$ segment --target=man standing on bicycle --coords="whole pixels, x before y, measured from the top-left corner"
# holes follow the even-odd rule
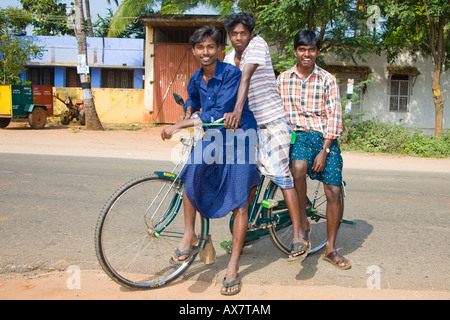
[[[238,273],[238,265],[247,230],[248,218],[248,199],[251,188],[259,184],[260,180],[255,164],[250,162],[251,144],[237,141],[227,141],[227,133],[224,127],[220,129],[207,129],[204,136],[211,130],[217,139],[213,140],[204,138],[197,143],[191,155],[191,160],[182,171],[179,176],[185,185],[183,199],[185,219],[185,232],[179,246],[170,259],[174,263],[181,263],[190,255],[198,251],[195,229],[195,219],[196,211],[209,218],[218,218],[226,216],[232,210],[234,214],[232,248],[231,256],[223,282],[222,294],[229,295],[240,293],[241,285]],[[207,26],[195,31],[190,40],[194,56],[203,67],[193,74],[187,86],[188,98],[185,105],[185,119],[173,125],[164,127],[161,135],[163,140],[171,137],[176,130],[194,126],[195,122],[210,123],[222,118],[227,112],[232,112],[236,103],[236,97],[241,77],[241,71],[236,67],[217,60],[220,50],[220,32],[212,26]],[[242,116],[243,126],[239,129],[245,140],[246,132],[256,131],[256,120],[245,101]],[[213,150],[220,159],[212,163],[204,157],[208,154],[204,150]],[[198,114],[198,119],[190,119],[194,112]],[[199,154],[203,155],[201,161],[194,156]],[[238,146],[244,146],[246,150],[237,150]],[[242,151],[248,155],[242,158]],[[243,158],[245,163],[240,162]]]
[[[225,123],[227,128],[235,127],[241,119],[243,107],[248,97],[249,108],[255,116],[258,126],[257,166],[260,172],[280,187],[289,210],[294,230],[293,243],[288,261],[303,259],[310,250],[309,233],[309,223],[306,217],[300,217],[299,205],[289,164],[289,154],[292,131],[288,123],[282,102],[277,91],[276,81],[268,46],[264,39],[259,36],[255,36],[253,31],[255,26],[256,18],[250,13],[236,13],[227,18],[224,24],[233,47],[232,51],[225,57],[224,62],[238,66],[242,71],[242,76],[235,108],[231,114],[227,114],[227,118]]]
[[[278,78],[279,92],[290,122],[293,126],[296,134],[296,140],[291,149],[291,164],[301,212],[306,213],[306,174],[312,179],[322,180],[327,200],[327,241],[324,258],[335,266],[342,269],[350,269],[351,262],[336,251],[335,242],[339,223],[341,208],[340,194],[341,190],[343,161],[337,139],[339,138],[342,130],[342,110],[340,102],[339,89],[335,77],[315,64],[316,60],[320,52],[320,41],[314,32],[307,30],[300,30],[296,35],[294,41],[294,53],[297,59],[297,65],[282,73]]]

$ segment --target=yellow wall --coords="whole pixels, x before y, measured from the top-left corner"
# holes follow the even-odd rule
[[[101,122],[103,123],[120,124],[144,123],[144,90],[138,89],[105,89],[93,88],[92,91],[96,110]],[[82,100],[82,92],[80,88],[54,88],[54,93],[59,95],[64,101],[67,92],[74,100]],[[56,99],[54,99],[54,114],[59,114],[65,109],[63,103]]]

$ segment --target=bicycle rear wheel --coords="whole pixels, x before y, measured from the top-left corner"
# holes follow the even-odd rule
[[[126,287],[134,289],[147,289],[159,287],[172,281],[182,274],[194,260],[196,255],[192,255],[182,263],[178,264],[171,263],[169,259],[181,240],[184,233],[184,221],[183,216],[177,218],[178,211],[182,209],[182,185],[178,182],[173,185],[173,178],[169,178],[150,175],[134,179],[119,188],[105,205],[98,219],[95,235],[95,245],[97,257],[102,268],[114,281]]]
[[[309,220],[311,228],[310,240],[311,242],[311,250],[309,255],[316,253],[326,246],[327,238],[326,215],[326,208],[327,202],[322,183],[316,180],[312,180],[307,178],[307,216]],[[269,230],[272,238],[277,247],[286,254],[290,254],[293,237],[293,229],[285,203],[281,189],[275,186],[270,198],[277,201],[281,204],[271,211],[271,218],[278,217],[277,221],[273,223]],[[340,219],[342,219],[344,208],[344,193],[341,186],[341,208]]]

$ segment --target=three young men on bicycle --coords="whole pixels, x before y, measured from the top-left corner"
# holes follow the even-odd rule
[[[309,234],[310,227],[306,215],[306,175],[323,180],[327,201],[327,231],[328,241],[324,257],[336,266],[345,269],[351,266],[347,259],[338,254],[334,246],[339,222],[341,204],[339,196],[342,179],[342,159],[337,141],[341,131],[341,109],[338,89],[335,78],[315,64],[321,46],[314,33],[307,31],[300,31],[295,38],[294,51],[298,62],[293,68],[281,74],[278,80],[278,92],[267,44],[262,38],[254,35],[253,30],[256,22],[252,14],[240,13],[229,17],[224,23],[233,46],[232,54],[226,56],[225,61],[240,68],[242,72],[234,98],[235,105],[220,110],[226,118],[225,129],[237,128],[238,123],[246,117],[249,106],[256,120],[258,131],[257,163],[259,171],[275,182],[282,189],[291,217],[294,229],[294,236],[292,250],[288,260],[295,260],[306,257],[310,249]],[[234,210],[237,216],[233,230],[233,250],[221,294],[237,294],[241,286],[237,271],[239,258],[245,236],[247,225],[246,205]],[[194,43],[193,52],[203,67],[192,78],[188,87],[190,100],[201,97],[202,89],[201,76],[207,87],[214,77],[218,67],[223,69],[222,62],[217,60],[217,53],[202,55]],[[176,262],[193,252],[195,240],[191,234],[193,230],[191,211],[196,212],[192,203],[193,193],[186,198],[185,211],[185,219],[189,236],[184,236],[184,247],[188,247],[187,251],[179,251],[171,259]],[[175,129],[192,124],[187,119],[193,113],[187,100],[186,119],[183,125],[177,124],[163,130],[162,138],[169,138]],[[256,185],[253,173],[249,166],[245,171],[246,188]],[[291,151],[290,144],[292,131],[287,119],[297,132],[297,138]],[[201,46],[208,46],[207,42],[218,43],[207,36],[200,39]],[[195,85],[190,83],[196,76],[199,80]],[[206,109],[199,101],[197,108]],[[231,81],[236,90],[235,79]],[[210,68],[213,60],[215,68]],[[207,122],[211,119],[201,119]]]

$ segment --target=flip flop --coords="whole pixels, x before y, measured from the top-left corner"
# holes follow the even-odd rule
[[[350,261],[341,255],[336,251],[332,251],[327,255],[323,254],[322,259],[330,263],[337,268],[342,270],[346,270],[351,268],[351,264]],[[346,264],[342,266],[340,264],[342,263],[346,263]]]
[[[241,290],[241,283],[239,275],[237,275],[236,279],[233,280],[229,282],[226,282],[226,277],[224,277],[223,282],[223,286],[220,292],[223,295],[230,296],[238,294]],[[238,288],[237,290],[232,292],[224,291],[223,290],[224,288],[227,289],[234,286],[238,286]]]
[[[181,264],[185,262],[191,255],[194,255],[198,253],[199,251],[199,247],[197,246],[193,246],[183,251],[181,251],[177,248],[174,253],[177,256],[178,260],[174,260],[172,255],[169,260],[169,261],[174,264]],[[182,256],[186,256],[186,258],[182,260],[179,260],[180,256],[181,258]]]
[[[303,231],[303,236],[304,234],[305,239],[308,239],[308,244],[303,243],[301,242],[293,243],[291,246],[291,253],[292,257],[288,257],[288,262],[291,262],[300,260],[302,261],[307,257],[311,250],[311,246],[310,237],[311,230],[310,227],[307,231]],[[300,253],[300,252],[304,252],[302,254],[294,256],[293,255]]]
[[[292,244],[291,249],[291,254],[290,252],[291,257],[288,257],[287,261],[290,262],[301,260],[304,260],[311,250],[311,246],[310,243],[307,245],[301,242],[297,242],[297,243]],[[298,255],[294,255],[299,253],[302,252],[304,252]]]

